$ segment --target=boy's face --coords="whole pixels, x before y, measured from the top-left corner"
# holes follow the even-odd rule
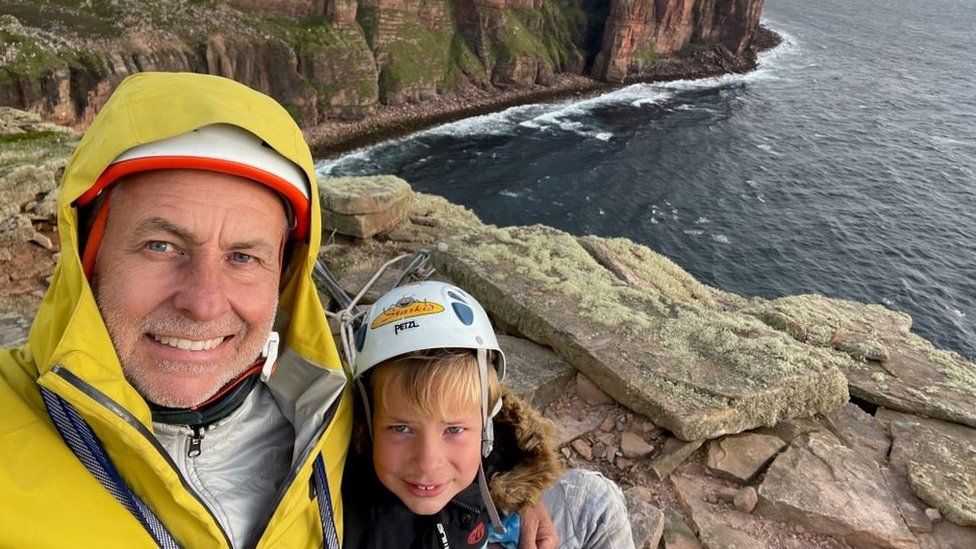
[[[387,399],[388,407],[377,400],[374,424],[374,465],[379,480],[413,512],[422,515],[429,515],[439,512],[451,499],[474,481],[480,463],[481,435],[481,413],[478,405],[460,406],[450,410],[446,417],[430,417],[404,404],[402,398],[396,398],[400,391],[398,387],[390,386],[386,390],[392,392]]]

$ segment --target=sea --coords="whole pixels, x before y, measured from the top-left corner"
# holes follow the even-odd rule
[[[812,293],[882,305],[912,315],[914,331],[941,347],[976,360],[976,12],[972,0],[766,0],[763,23],[785,38],[781,45],[760,55],[759,68],[749,74],[628,86],[594,97],[557,103],[525,105],[436,127],[317,163],[319,175],[397,174],[419,191],[437,194],[474,210],[485,222],[501,226],[543,223],[574,234],[629,238],[664,254],[706,284],[746,296],[774,297]]]

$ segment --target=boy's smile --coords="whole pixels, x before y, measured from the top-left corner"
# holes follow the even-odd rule
[[[374,426],[374,464],[377,476],[383,485],[396,495],[412,512],[422,515],[429,515],[439,512],[450,500],[474,481],[481,458],[481,415],[479,405],[455,407],[443,418],[431,417],[404,404],[404,399],[394,398],[377,399]],[[392,386],[386,390],[396,392],[399,388]]]

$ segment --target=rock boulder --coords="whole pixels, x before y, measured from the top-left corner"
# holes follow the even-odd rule
[[[914,547],[917,543],[902,518],[877,464],[872,460],[846,447],[830,433],[814,432],[798,438],[771,464],[759,489],[759,502],[756,512],[764,516],[801,525],[812,531],[837,537],[856,547]]]
[[[412,192],[408,183],[394,176],[369,176],[365,177],[348,177],[323,179],[319,181],[323,220],[323,231],[326,236],[334,230],[342,234],[364,239],[394,228],[406,219],[409,211]]]
[[[880,414],[888,424],[893,441],[890,460],[893,468],[906,476],[909,484],[918,498],[939,510],[946,520],[961,526],[976,527],[976,429],[932,419],[921,418],[913,415],[884,410]]]

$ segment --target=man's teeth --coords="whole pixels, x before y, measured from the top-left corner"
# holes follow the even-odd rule
[[[437,486],[433,485],[429,486],[420,485],[416,485],[419,489],[427,491],[428,490],[432,490]]]
[[[159,343],[184,350],[196,351],[212,349],[220,344],[224,339],[223,337],[206,340],[192,340],[173,337],[160,336],[153,334],[152,337]]]

